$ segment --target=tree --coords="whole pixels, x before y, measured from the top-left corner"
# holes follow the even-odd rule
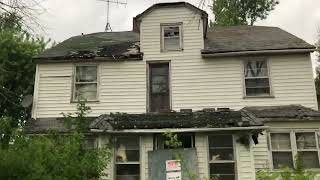
[[[30,112],[21,106],[21,102],[25,95],[33,95],[33,89],[35,69],[35,65],[32,61],[32,58],[44,50],[46,43],[42,38],[35,38],[33,37],[22,29],[21,18],[15,14],[2,13],[4,14],[0,14],[0,83],[0,116],[7,116],[14,119],[15,126],[17,125],[19,120],[24,120],[30,116]]]
[[[316,67],[316,73],[315,84],[317,97],[318,105],[319,107],[320,101],[320,68],[318,67]],[[317,50],[315,54],[317,58],[317,62],[320,62],[320,29],[318,35],[318,40],[316,44],[315,45],[317,49]]]
[[[252,25],[259,19],[266,19],[270,11],[272,11],[277,4],[279,4],[279,0],[213,0],[213,4],[212,8],[215,18],[214,25],[220,26],[243,25]]]

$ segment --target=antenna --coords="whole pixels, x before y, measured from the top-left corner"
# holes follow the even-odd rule
[[[109,32],[112,32],[112,30],[109,19],[110,9],[110,3],[116,4],[119,5],[119,4],[123,5],[127,5],[127,2],[119,2],[119,0],[99,0],[97,1],[107,2],[107,23],[105,27],[105,31],[107,32],[111,31]]]

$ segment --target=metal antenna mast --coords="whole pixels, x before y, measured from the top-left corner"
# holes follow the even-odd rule
[[[117,5],[122,4],[120,5],[125,5],[128,3],[126,2],[120,2],[117,0],[118,1],[110,0],[97,0],[100,1],[107,2],[107,23],[105,27],[105,31],[107,32],[111,31],[109,32],[112,32],[112,30],[109,19],[110,13],[110,3],[117,4]]]

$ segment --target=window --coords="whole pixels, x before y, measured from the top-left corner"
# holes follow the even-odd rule
[[[297,154],[300,156],[302,163],[305,168],[320,168],[319,161],[319,147],[317,133],[315,132],[298,132],[292,131],[285,133],[270,133],[270,140],[271,138],[270,146],[272,154],[273,168],[278,169],[282,167],[287,167],[294,168],[294,158]]]
[[[116,180],[139,180],[140,178],[140,159],[139,142],[139,137],[133,137],[135,136],[131,137],[117,137],[116,140],[116,155],[115,159],[116,163]]]
[[[274,169],[278,169],[285,166],[288,167],[293,167],[293,160],[291,143],[290,138],[290,133],[272,133],[270,134],[271,140],[271,145],[272,157],[273,165]]]
[[[149,64],[149,112],[169,112],[170,110],[170,97],[169,92],[170,94],[169,85],[169,63],[153,63]]]
[[[166,51],[175,50],[181,50],[183,49],[182,44],[182,23],[177,23],[179,24],[169,24],[161,25],[162,37],[162,50]]]
[[[194,146],[194,135],[190,133],[179,133],[181,134],[177,134],[178,140],[178,141],[182,143],[182,147],[180,148],[193,148]],[[164,136],[161,134],[157,134],[159,135],[155,135],[155,148],[158,149],[168,149],[170,148],[166,146],[165,141],[166,140]]]
[[[220,177],[218,178],[221,180],[235,180],[235,162],[233,140],[233,136],[231,135],[215,135],[211,136],[208,136],[209,144],[209,160],[210,174],[210,178]]]
[[[97,76],[97,66],[93,65],[88,66],[84,66],[80,65],[82,66],[76,66],[75,71],[74,86],[73,99],[74,101],[81,100],[89,100],[87,101],[97,100],[97,89],[98,85]]]
[[[249,61],[245,61],[244,67],[245,95],[248,96],[270,96],[271,94],[270,86],[269,82],[268,65],[267,60],[251,60]]]

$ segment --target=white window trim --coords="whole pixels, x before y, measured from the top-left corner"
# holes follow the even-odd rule
[[[87,102],[99,102],[100,92],[100,65],[96,63],[86,63],[84,64],[74,64],[73,67],[72,83],[71,98],[71,103],[78,103],[78,101],[75,97],[76,84],[92,84],[97,84],[97,88],[96,99],[92,100],[87,100]],[[79,82],[77,83],[76,80],[76,68],[80,66],[96,66],[97,68],[97,81],[95,82],[85,82],[83,83]]]
[[[206,136],[206,140],[207,154],[207,159],[208,171],[207,171],[209,179],[211,178],[210,168],[210,164],[214,163],[218,164],[219,163],[232,163],[234,164],[234,168],[235,180],[239,179],[238,178],[237,156],[236,145],[236,140],[234,135],[232,134],[227,134],[221,133],[223,134],[210,134]],[[209,137],[212,136],[218,136],[221,135],[228,135],[232,136],[233,153],[234,159],[232,160],[225,160],[211,161],[210,158],[210,148]]]
[[[183,23],[163,23],[161,24],[160,24],[161,40],[161,50],[162,52],[173,51],[182,51],[183,49]],[[167,27],[179,27],[179,48],[177,49],[165,49],[164,42],[164,28]]]
[[[114,146],[113,155],[114,153],[113,160],[113,179],[116,180],[117,180],[117,165],[120,164],[118,165],[127,164],[134,164],[139,165],[139,174],[140,180],[142,177],[142,172],[144,172],[142,168],[142,156],[143,156],[141,152],[142,150],[142,137],[140,136],[136,136],[139,140],[139,161],[131,162],[117,162],[116,157],[116,150],[117,152],[116,146]],[[124,136],[117,136],[120,137],[129,137],[131,136],[127,136],[123,135]],[[116,138],[118,137],[114,137],[114,142],[116,142]]]
[[[277,171],[280,169],[275,169],[273,165],[273,161],[272,152],[289,152],[284,150],[273,151],[272,149],[271,138],[270,134],[275,133],[289,133],[290,135],[291,150],[292,154],[293,163],[293,167],[296,167],[295,160],[295,156],[297,155],[298,151],[296,143],[296,137],[295,133],[313,133],[315,134],[317,150],[313,149],[303,150],[301,151],[305,152],[309,151],[313,152],[317,151],[318,153],[318,161],[320,166],[320,154],[319,135],[319,129],[295,129],[287,130],[283,129],[279,129],[277,130],[273,130],[268,132],[268,142],[269,160],[269,164],[272,170]],[[320,168],[320,167],[318,168],[313,168],[308,170],[319,170]]]
[[[253,57],[248,57],[243,59],[241,64],[242,64],[241,72],[242,78],[243,94],[243,98],[274,98],[274,94],[272,86],[271,65],[271,60],[265,57],[257,57],[251,58]],[[246,87],[245,80],[248,79],[260,79],[263,78],[268,78],[269,82],[269,88],[270,90],[269,95],[260,95],[250,96],[246,94]],[[248,62],[249,61],[266,61],[267,67],[267,72],[268,76],[264,76],[257,78],[253,77],[246,78],[245,75],[246,62]]]

